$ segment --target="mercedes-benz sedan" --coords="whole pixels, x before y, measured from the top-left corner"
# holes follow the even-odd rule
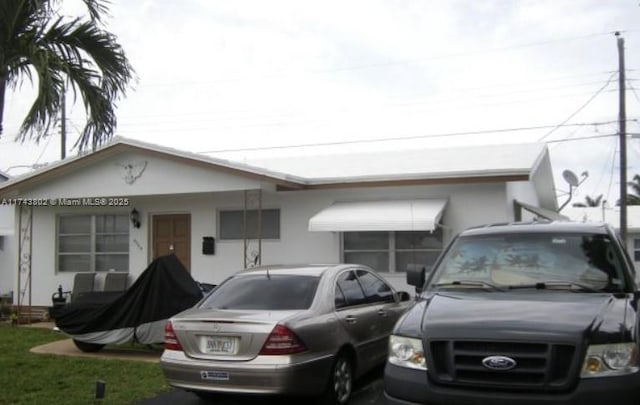
[[[411,303],[407,292],[397,292],[381,277],[367,266],[333,265],[263,267],[240,272],[220,284],[196,306],[171,318],[165,327],[165,349],[161,358],[161,366],[169,384],[205,396],[214,393],[308,395],[320,397],[324,403],[344,404],[349,401],[354,379],[385,362],[389,334],[397,320]]]

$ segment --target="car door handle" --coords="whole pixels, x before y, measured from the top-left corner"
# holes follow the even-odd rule
[[[387,311],[383,310],[384,309],[379,309],[377,312],[378,315],[384,317],[388,316],[387,315]]]
[[[345,321],[348,323],[353,324],[357,322],[357,318],[351,315],[345,317]]]

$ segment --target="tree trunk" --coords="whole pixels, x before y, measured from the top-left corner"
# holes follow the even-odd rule
[[[7,69],[3,67],[0,71],[0,138],[3,133],[3,119],[4,113],[5,95],[7,80]]]

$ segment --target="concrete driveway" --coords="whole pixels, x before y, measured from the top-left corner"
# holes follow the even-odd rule
[[[175,389],[167,393],[151,399],[140,402],[135,405],[172,405],[176,404],[185,405],[204,405],[208,404],[225,405],[298,405],[302,403],[312,404],[312,401],[305,398],[268,397],[250,396],[226,395],[217,396],[208,401],[202,400],[194,394],[179,389]],[[353,396],[350,405],[384,405],[384,400],[382,390],[382,383],[383,367],[379,368],[370,373],[357,382]]]

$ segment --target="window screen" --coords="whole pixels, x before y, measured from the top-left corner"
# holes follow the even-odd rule
[[[359,232],[343,232],[343,262],[348,263],[364,264],[380,272],[405,272],[410,269],[428,268],[433,266],[443,249],[443,236],[441,228],[437,228],[433,232],[423,231],[408,231],[386,232],[373,231]]]
[[[219,236],[221,240],[237,240],[244,239],[245,236],[250,239],[258,239],[258,235],[263,239],[280,239],[280,209],[265,209],[260,212],[257,210],[247,210],[245,215],[245,210],[234,210],[220,211],[219,216]],[[262,221],[257,220],[260,216]],[[260,227],[257,225],[261,223]]]
[[[117,215],[61,215],[57,217],[57,269],[61,272],[77,272],[108,271],[112,269],[118,271],[129,271],[129,221],[127,213]]]

